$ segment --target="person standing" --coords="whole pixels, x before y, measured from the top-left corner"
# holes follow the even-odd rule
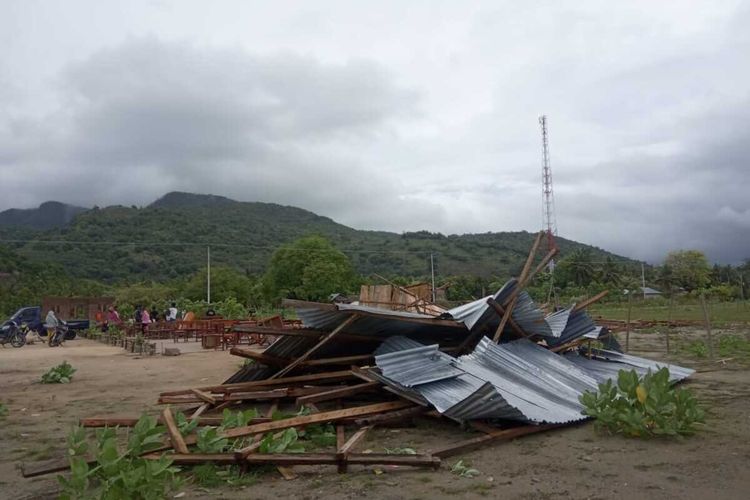
[[[141,315],[141,331],[144,335],[148,326],[151,322],[150,315],[147,308],[144,308]]]
[[[107,319],[108,323],[115,326],[121,326],[122,321],[117,310],[115,306],[111,306],[108,308]]]
[[[51,336],[55,334],[55,330],[59,325],[59,321],[56,316],[53,310],[51,308],[47,314],[45,320],[45,326],[47,330],[48,338],[52,338]]]
[[[178,311],[175,302],[172,302],[170,307],[168,311],[168,314],[166,318],[167,321],[176,321],[177,319]]]
[[[149,315],[149,316],[152,323],[154,323],[158,322],[159,313],[155,305],[151,308]]]

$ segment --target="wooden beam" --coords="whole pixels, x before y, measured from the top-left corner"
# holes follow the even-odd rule
[[[284,367],[288,365],[291,360],[268,355],[258,351],[245,347],[235,347],[230,348],[230,354],[248,359],[251,359],[259,363],[270,366]]]
[[[79,419],[79,425],[88,428],[117,427],[133,427],[139,421],[139,417],[131,417],[114,416],[110,417],[91,417]],[[217,426],[221,425],[223,421],[223,417],[197,417],[198,422],[197,426]],[[251,420],[249,423],[261,423],[271,421],[270,418],[259,417]],[[158,424],[164,424],[163,417],[159,416],[157,419]]]
[[[323,338],[318,343],[279,372],[270,377],[272,379],[282,377],[298,366],[298,365],[306,360],[319,349],[325,345],[339,333],[357,320],[358,316],[357,314],[353,314],[336,327],[333,331]]]
[[[235,401],[263,400],[283,398],[295,398],[329,391],[330,387],[291,387],[289,388],[279,388],[265,391],[239,392],[215,396],[215,401],[223,403]],[[159,397],[158,404],[187,404],[201,401],[200,397],[188,395],[189,396],[169,396]]]
[[[168,407],[163,410],[162,416],[168,432],[172,445],[177,453],[188,454],[189,452],[188,448],[179,430],[169,407]]]
[[[253,465],[273,464],[286,466],[293,465],[338,465],[338,459],[336,453],[306,453],[276,454],[252,454],[242,459],[237,459],[235,455],[226,453],[216,454],[178,454],[168,455],[175,465],[196,465],[208,462],[218,464],[232,464],[243,462]],[[424,455],[374,454],[350,454],[347,459],[348,464],[365,465],[391,465],[440,468],[440,459],[434,456]],[[162,454],[151,453],[143,456],[149,460],[158,460]]]
[[[361,428],[357,431],[341,446],[337,450],[337,455],[339,455],[341,459],[346,459],[350,452],[360,441],[364,439],[367,433],[373,426],[369,425]]]
[[[364,355],[359,355],[339,357],[329,358],[325,358],[308,360],[302,363],[301,366],[339,365],[349,365],[353,363],[370,363],[375,357],[371,354],[366,354]]]
[[[204,403],[198,407],[190,416],[190,420],[193,420],[200,417],[203,413],[213,406],[214,405],[212,405],[208,403]]]
[[[606,296],[609,292],[609,290],[605,290],[575,305],[573,312],[579,311],[588,307],[592,304],[597,302]]]
[[[432,451],[432,455],[441,458],[445,458],[468,452],[491,443],[498,441],[514,439],[526,435],[541,432],[563,426],[559,424],[554,425],[549,424],[545,425],[529,425],[502,430],[462,441]]]
[[[450,327],[465,330],[465,325],[454,320],[431,318],[424,318],[404,316],[396,316],[387,312],[381,313],[374,311],[357,309],[355,310],[345,310],[340,312],[351,312],[363,316],[376,317],[382,319],[408,323],[421,324],[444,327]],[[295,307],[318,309],[332,311],[337,311],[338,309],[335,305],[286,299],[281,303]]]
[[[198,389],[210,393],[230,393],[247,391],[255,389],[266,390],[271,387],[276,386],[284,386],[307,385],[314,383],[328,382],[330,383],[343,381],[354,378],[350,370],[343,370],[330,372],[297,376],[282,378],[253,381],[202,387]],[[171,396],[188,395],[192,394],[192,389],[186,389],[182,390],[161,392],[160,396]]]
[[[210,395],[210,394],[205,392],[198,389],[191,389],[191,392],[200,399],[206,403],[210,404],[211,406],[215,406],[217,402],[215,398]]]
[[[235,428],[225,430],[221,435],[228,438],[234,438],[251,435],[259,434],[271,431],[319,423],[335,421],[350,417],[368,415],[400,409],[411,405],[411,402],[399,401],[381,403],[339,410],[318,413],[270,422]],[[187,441],[196,439],[192,435]],[[242,454],[242,449],[238,453]]]
[[[318,340],[330,332],[311,329],[285,328],[237,325],[233,327],[233,331],[244,333],[258,334],[276,336],[286,336],[303,337]],[[341,333],[340,339],[354,342],[375,343],[382,342],[382,339],[370,336],[351,334],[347,334]]]
[[[328,391],[297,398],[295,406],[300,407],[310,403],[314,403],[347,397],[374,389],[382,385],[378,382],[366,382],[366,383],[339,388]]]
[[[413,418],[428,412],[427,408],[420,406],[414,406],[409,408],[377,414],[356,419],[354,423],[359,426],[385,425]]]
[[[500,318],[504,317],[506,309],[491,297],[490,296],[487,300],[488,305],[492,307],[495,312]],[[521,337],[528,337],[528,336],[515,321],[512,317],[509,317],[508,322],[513,330]]]

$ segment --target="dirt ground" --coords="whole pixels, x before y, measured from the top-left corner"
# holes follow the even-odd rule
[[[492,446],[444,461],[440,471],[382,467],[377,475],[373,468],[352,467],[348,474],[337,474],[334,467],[296,467],[297,480],[285,481],[274,471],[262,473],[255,484],[242,487],[227,486],[208,490],[186,485],[184,498],[272,498],[285,497],[341,499],[363,497],[401,499],[498,497],[515,498],[623,498],[746,499],[750,488],[750,367],[744,359],[695,360],[683,350],[670,360],[699,370],[686,384],[693,389],[708,412],[707,428],[694,437],[676,441],[627,439],[596,433],[591,423],[551,431]],[[219,383],[239,367],[239,359],[221,351],[190,352],[178,357],[138,357],[90,340],[81,339],[67,342],[65,348],[49,348],[44,345],[0,348],[0,400],[9,408],[9,415],[0,422],[0,499],[54,498],[57,486],[54,474],[32,479],[22,479],[18,466],[22,463],[64,457],[66,433],[80,416],[129,415],[157,411],[155,401],[159,391]],[[451,423],[425,419],[417,421],[415,427],[398,429],[376,428],[359,448],[379,452],[388,447],[412,447],[421,452],[475,435]],[[661,359],[665,358],[663,335],[653,332],[631,334],[631,353]],[[45,385],[37,383],[42,373],[66,359],[78,370],[69,385]],[[482,473],[476,478],[461,478],[450,472],[450,467],[461,458]],[[698,330],[683,330],[672,337],[673,348],[704,334]],[[745,326],[736,332],[748,336]]]

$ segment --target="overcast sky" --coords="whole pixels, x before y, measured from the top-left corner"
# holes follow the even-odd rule
[[[698,248],[716,262],[738,262],[750,255],[750,6],[739,1],[572,1],[526,2],[350,1],[60,1],[4,0],[0,6],[0,209],[32,207],[51,199],[80,205],[147,204],[170,190],[218,194],[244,201],[263,201],[300,206],[358,229],[426,230],[454,233],[539,229],[542,225],[540,114],[547,114],[559,235],[657,264],[670,249]]]

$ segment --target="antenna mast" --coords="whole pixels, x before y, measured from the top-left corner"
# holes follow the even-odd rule
[[[542,134],[542,165],[543,195],[543,226],[546,230],[548,242],[548,249],[556,248],[555,237],[557,234],[553,188],[549,154],[547,123],[546,115],[539,116]]]

